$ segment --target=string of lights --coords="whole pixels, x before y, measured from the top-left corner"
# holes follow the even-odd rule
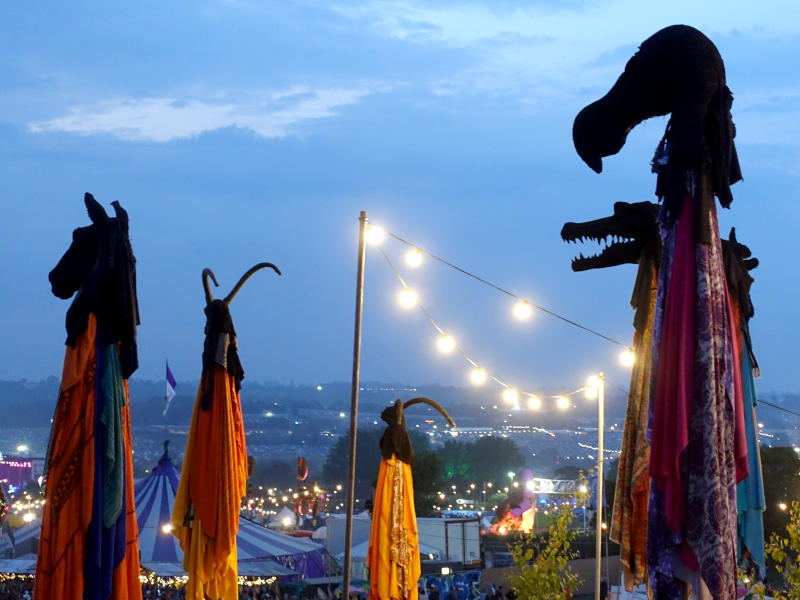
[[[367,231],[368,241],[374,244],[379,244],[386,235],[411,248],[405,258],[410,266],[415,267],[421,264],[423,255],[427,255],[432,259],[504,294],[519,301],[514,310],[517,318],[528,318],[534,309],[538,310],[571,325],[632,352],[632,347],[622,342],[530,301],[511,291],[487,280],[468,270],[458,266],[449,261],[430,252],[396,234],[388,231],[376,225],[371,225]]]
[[[539,410],[542,406],[542,397],[554,398],[557,408],[564,410],[570,407],[569,397],[584,391],[589,398],[597,397],[597,382],[592,381],[587,385],[567,393],[556,395],[543,395],[520,389],[495,375],[488,372],[461,347],[452,336],[447,333],[420,302],[417,293],[410,288],[382,246],[379,246],[379,250],[392,272],[398,280],[402,287],[398,300],[403,308],[410,309],[416,307],[420,310],[438,334],[437,347],[444,354],[456,352],[472,367],[470,378],[473,384],[481,385],[488,380],[493,381],[503,388],[502,399],[515,410],[520,410],[520,396],[527,397],[527,407],[532,410]],[[514,311],[516,317],[523,320],[531,317],[533,305],[523,299],[519,299]],[[405,258],[410,266],[420,266],[422,249],[414,247]],[[373,233],[372,242],[376,241]]]
[[[457,351],[473,366],[472,381],[476,384],[482,384],[488,377],[506,389],[508,396],[506,400],[509,404],[516,405],[514,388],[496,377],[487,373],[460,348],[454,342],[435,321],[428,312],[418,301],[417,295],[406,283],[380,244],[386,235],[410,248],[406,255],[406,263],[414,269],[422,264],[424,255],[518,301],[513,308],[515,317],[524,320],[530,317],[534,308],[603,339],[624,348],[619,360],[626,366],[632,366],[634,358],[633,349],[628,345],[557,313],[534,303],[506,289],[419,246],[396,234],[375,225],[370,225],[367,231],[368,241],[378,246],[385,259],[403,287],[400,298],[401,305],[407,308],[417,306],[440,334],[440,349],[444,352]],[[759,399],[759,403],[800,418],[800,413],[772,403]],[[541,405],[539,396],[528,392],[516,392],[530,398],[531,408],[538,409]],[[591,392],[589,385],[562,396],[552,396],[557,399],[567,397],[583,391]],[[568,408],[568,402],[563,400],[561,408]],[[621,386],[614,386],[619,389],[628,392]]]

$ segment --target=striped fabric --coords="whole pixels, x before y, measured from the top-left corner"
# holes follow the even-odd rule
[[[170,521],[180,474],[173,464],[169,455],[166,451],[150,475],[135,484],[135,498],[139,531],[139,541],[142,563],[182,563],[183,555],[177,539],[170,533],[165,533],[162,527]],[[305,538],[295,538],[273,531],[241,516],[237,538],[237,553],[239,563],[260,559],[274,561],[306,577],[320,577],[328,575],[324,547]]]

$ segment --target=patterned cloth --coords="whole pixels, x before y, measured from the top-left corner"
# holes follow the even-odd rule
[[[34,592],[35,597],[50,600],[140,600],[138,536],[134,504],[130,422],[127,381],[122,379],[116,347],[98,344],[97,319],[90,312],[85,330],[66,351],[58,400],[48,449],[45,496]],[[113,440],[101,434],[101,416],[107,406],[103,382],[104,378],[117,378],[110,385],[117,395],[109,420],[114,422]],[[108,465],[116,465],[110,477],[117,483],[109,498],[113,509],[107,515],[115,517],[109,528],[103,525],[105,476]],[[117,366],[107,370],[109,356]]]
[[[647,306],[635,307],[646,312],[644,331],[635,333],[634,346],[635,360],[631,376],[621,450],[617,475],[610,534],[611,540],[620,544],[620,559],[624,569],[626,589],[631,592],[634,586],[644,582],[646,577],[646,562],[647,518],[650,481],[649,472],[650,448],[645,435],[646,431],[650,389],[653,326],[657,288],[657,272],[651,260],[640,263],[637,281],[643,277],[649,289]]]
[[[417,600],[417,584],[421,571],[417,525],[414,505],[413,484],[410,465],[393,456],[381,460],[375,496],[367,560],[370,583],[369,600]]]
[[[651,444],[651,473],[656,484],[651,486],[648,531],[648,563],[651,586],[658,600],[681,598],[689,581],[696,590],[705,585],[713,599],[736,598],[736,483],[748,474],[741,381],[736,337],[723,268],[721,244],[714,203],[710,203],[710,214],[693,215],[695,198],[685,197],[678,223],[673,227],[664,227],[664,240],[654,332],[653,365],[656,365],[648,426]],[[694,243],[695,218],[706,218],[711,243]],[[698,195],[711,193],[699,185]]]

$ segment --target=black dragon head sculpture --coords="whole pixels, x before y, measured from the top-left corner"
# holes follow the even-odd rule
[[[642,43],[638,51],[627,63],[624,71],[607,94],[580,111],[573,124],[573,139],[576,150],[585,163],[597,173],[602,172],[602,158],[618,153],[624,145],[628,134],[635,126],[648,118],[670,114],[664,144],[668,150],[670,170],[681,173],[688,169],[710,168],[712,190],[725,208],[733,201],[729,186],[742,178],[733,139],[736,132],[730,114],[732,95],[726,84],[724,63],[716,47],[703,33],[692,27],[684,25],[673,25],[659,31]],[[672,187],[660,183],[660,189]]]
[[[614,202],[614,215],[582,223],[568,222],[562,227],[561,236],[564,241],[577,243],[589,239],[602,244],[602,250],[596,255],[584,257],[582,253],[571,261],[572,270],[577,272],[626,264],[637,264],[645,253],[657,258],[660,253],[660,240],[657,222],[658,206],[651,202],[628,203],[624,202]]]

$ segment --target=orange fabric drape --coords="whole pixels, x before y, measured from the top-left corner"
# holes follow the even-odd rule
[[[625,574],[625,585],[629,592],[636,585],[645,582],[647,575],[646,567],[648,510],[650,483],[649,469],[650,447],[646,438],[647,421],[651,384],[652,341],[657,289],[657,274],[654,268],[649,277],[650,288],[647,320],[643,331],[634,336],[635,360],[631,375],[622,443],[616,482],[610,532],[610,539],[620,545],[620,558]]]
[[[186,591],[186,600],[203,600],[205,595],[216,600],[238,600],[238,577],[236,547],[240,502],[246,492],[247,462],[245,440],[240,400],[234,381],[219,365],[214,365],[214,393],[213,404],[209,410],[200,409],[203,382],[198,391],[172,516],[173,533],[179,540],[184,553],[183,566],[189,576]]]
[[[417,583],[421,573],[418,534],[414,502],[413,482],[410,465],[393,457],[389,459],[382,459],[380,466],[374,504],[367,561],[370,583],[370,600],[418,600]]]
[[[68,347],[65,355],[60,391],[52,427],[40,540],[34,587],[34,597],[46,600],[81,600],[83,596],[86,534],[91,521],[94,479],[94,429],[96,360],[95,355],[96,317],[90,313],[86,330],[78,339],[74,348]],[[123,408],[123,431],[126,456],[127,516],[127,555],[114,572],[112,599],[141,600],[141,586],[139,579],[138,530],[134,507],[132,450],[128,401]],[[128,389],[125,381],[126,399]]]

